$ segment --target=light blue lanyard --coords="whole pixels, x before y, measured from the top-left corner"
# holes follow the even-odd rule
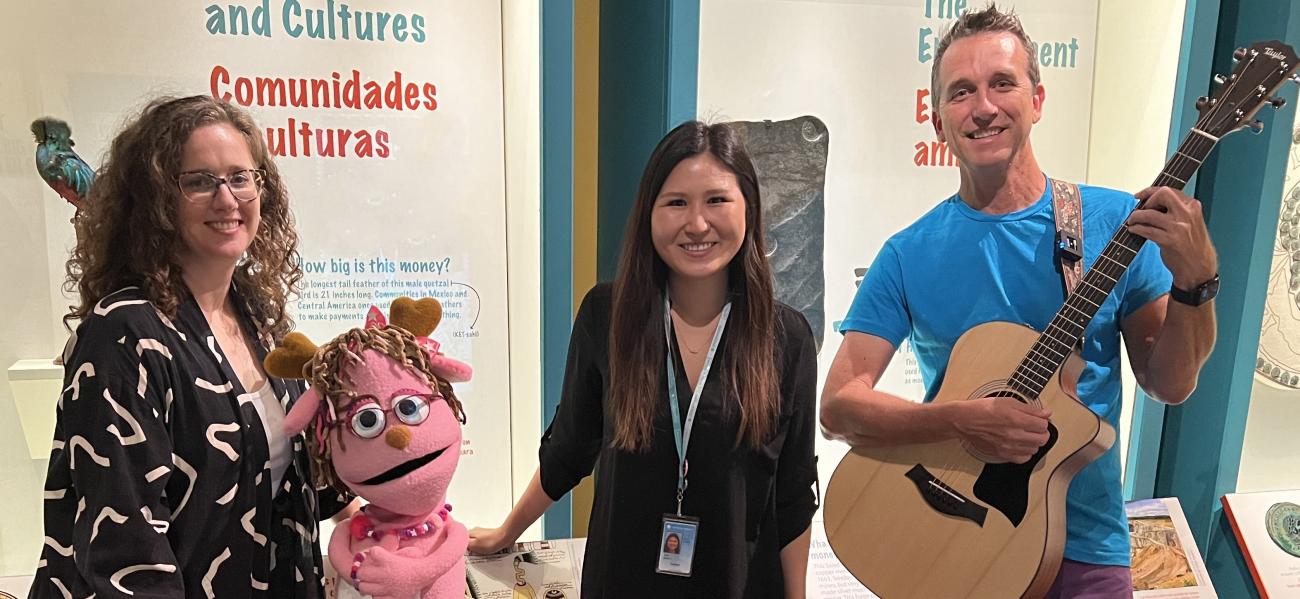
[[[678,401],[675,362],[671,349],[673,345],[671,315],[669,298],[666,291],[664,298],[664,323],[666,342],[667,381],[675,444],[679,460],[677,495],[677,515],[681,516],[681,506],[687,483],[688,463],[686,459],[686,452],[702,391],[704,387],[731,309],[731,302],[727,302],[723,308],[701,371],[693,392],[684,425],[680,416],[680,409]]]

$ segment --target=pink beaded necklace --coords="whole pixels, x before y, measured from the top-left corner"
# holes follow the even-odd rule
[[[452,508],[451,504],[444,504],[443,508],[437,510],[438,522],[428,520],[416,525],[399,529],[377,530],[371,520],[365,513],[364,507],[350,519],[350,532],[353,539],[358,540],[369,538],[379,541],[382,537],[388,534],[394,534],[402,538],[415,538],[429,534],[436,530],[439,524],[446,521]]]

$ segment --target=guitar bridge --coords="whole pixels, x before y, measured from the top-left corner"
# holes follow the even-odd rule
[[[943,514],[966,519],[983,527],[988,509],[978,505],[931,474],[922,465],[917,464],[907,472],[905,476],[914,483],[920,492],[922,497],[930,507]]]

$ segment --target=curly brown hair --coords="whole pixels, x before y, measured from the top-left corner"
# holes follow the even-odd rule
[[[130,119],[114,140],[89,192],[85,211],[75,219],[77,243],[67,262],[64,290],[78,293],[79,300],[63,318],[65,324],[84,318],[101,298],[125,286],[138,286],[157,309],[172,319],[189,292],[182,279],[178,257],[183,247],[176,220],[180,192],[175,179],[179,172],[184,145],[194,131],[207,125],[228,124],[244,136],[257,167],[265,172],[260,209],[261,222],[257,234],[234,271],[234,283],[246,303],[259,334],[278,343],[294,324],[285,310],[288,297],[295,294],[302,275],[297,249],[298,237],[288,205],[288,192],[258,127],[245,110],[209,96],[199,95],[184,98],[164,97],[153,100],[135,117]]]
[[[376,350],[421,375],[432,384],[447,402],[454,416],[464,424],[465,418],[462,404],[456,396],[450,382],[434,374],[427,351],[419,345],[414,334],[400,327],[387,326],[378,328],[353,328],[320,347],[315,355],[303,368],[303,372],[313,389],[321,395],[322,409],[328,404],[335,414],[344,414],[349,410],[358,392],[351,385],[345,368],[363,363],[361,355],[366,348]],[[343,494],[352,492],[339,478],[333,465],[328,431],[317,431],[321,434],[308,434],[309,453],[313,458],[317,486],[331,486]],[[347,425],[337,419],[329,426]],[[314,419],[310,426],[319,426]],[[346,435],[340,435],[340,444]]]

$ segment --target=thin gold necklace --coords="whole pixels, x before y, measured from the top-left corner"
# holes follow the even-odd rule
[[[699,354],[700,350],[693,347],[686,343],[684,338],[681,334],[677,335],[677,339],[681,345],[687,349],[692,355]]]
[[[702,348],[696,348],[691,346],[686,342],[685,337],[677,327],[684,327],[683,322],[680,316],[674,313],[675,321],[674,323],[675,327],[676,338],[680,345],[693,355],[699,354]]]

